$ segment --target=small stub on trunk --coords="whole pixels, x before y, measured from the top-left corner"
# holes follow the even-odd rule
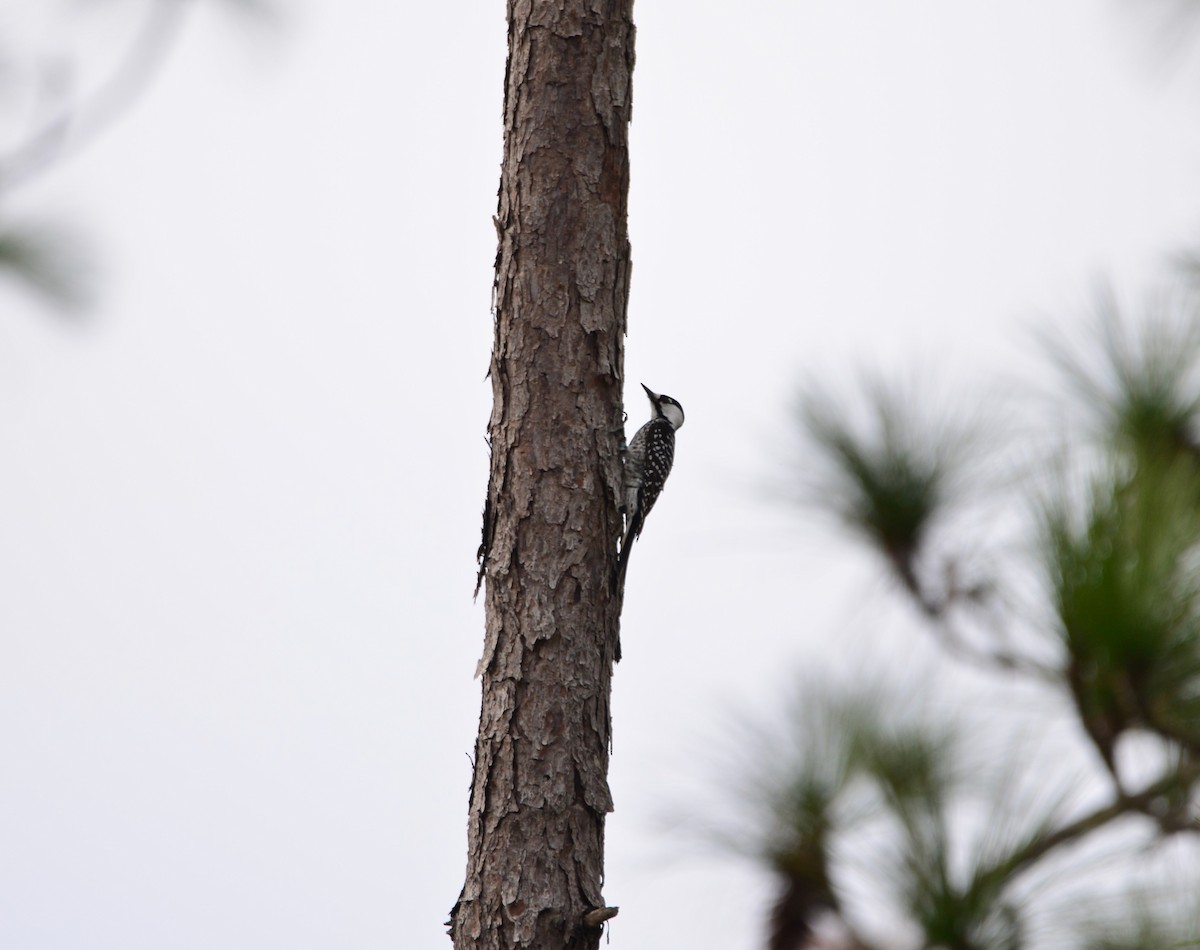
[[[592,928],[596,928],[600,927],[608,920],[616,916],[619,911],[619,907],[603,907],[601,908],[595,908],[587,912],[583,916],[583,921],[586,926]]]

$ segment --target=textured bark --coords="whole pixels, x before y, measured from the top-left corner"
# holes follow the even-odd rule
[[[449,925],[456,948],[596,948],[601,934],[602,883],[604,822],[612,806],[607,780],[612,666],[618,651],[619,595],[610,588],[619,528],[622,360],[629,264],[626,213],[628,182],[627,134],[633,61],[632,0],[508,0],[509,49],[504,112],[505,140],[497,219],[499,242],[494,291],[495,337],[491,369],[494,403],[490,424],[491,464],[481,553],[486,584],[486,637],[481,663],[482,704],[470,801],[467,878]]]

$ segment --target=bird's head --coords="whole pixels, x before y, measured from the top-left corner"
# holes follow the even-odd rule
[[[671,396],[656,394],[642,383],[642,386],[651,402],[654,416],[664,418],[670,423],[673,429],[678,430],[684,423],[684,413],[680,403]]]

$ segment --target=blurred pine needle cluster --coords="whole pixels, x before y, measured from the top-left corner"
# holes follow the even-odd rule
[[[810,388],[799,401],[805,500],[873,554],[931,637],[944,666],[1009,691],[1012,713],[1024,712],[1025,736],[993,742],[1003,702],[972,718],[972,701],[938,700],[938,682],[905,683],[902,675],[804,676],[781,728],[752,727],[737,739],[739,820],[717,832],[722,844],[752,856],[774,876],[778,890],[768,929],[770,950],[884,948],[1160,950],[1200,947],[1200,495],[1200,299],[1184,290],[1159,301],[1137,320],[1122,315],[1110,292],[1102,292],[1085,338],[1042,338],[1059,386],[1023,413],[1062,424],[1038,442],[1030,424],[1003,438],[977,418],[941,411],[874,378],[849,398]],[[964,514],[974,504],[1021,536],[1005,545]],[[1038,709],[1060,723],[1064,750],[1042,736]],[[1006,454],[1020,474],[996,480],[986,460]]]

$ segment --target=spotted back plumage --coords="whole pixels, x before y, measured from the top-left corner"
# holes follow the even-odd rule
[[[664,417],[651,420],[639,429],[629,447],[625,483],[627,512],[637,513],[634,537],[639,536],[645,520],[660,495],[672,468],[675,448],[675,429]]]

